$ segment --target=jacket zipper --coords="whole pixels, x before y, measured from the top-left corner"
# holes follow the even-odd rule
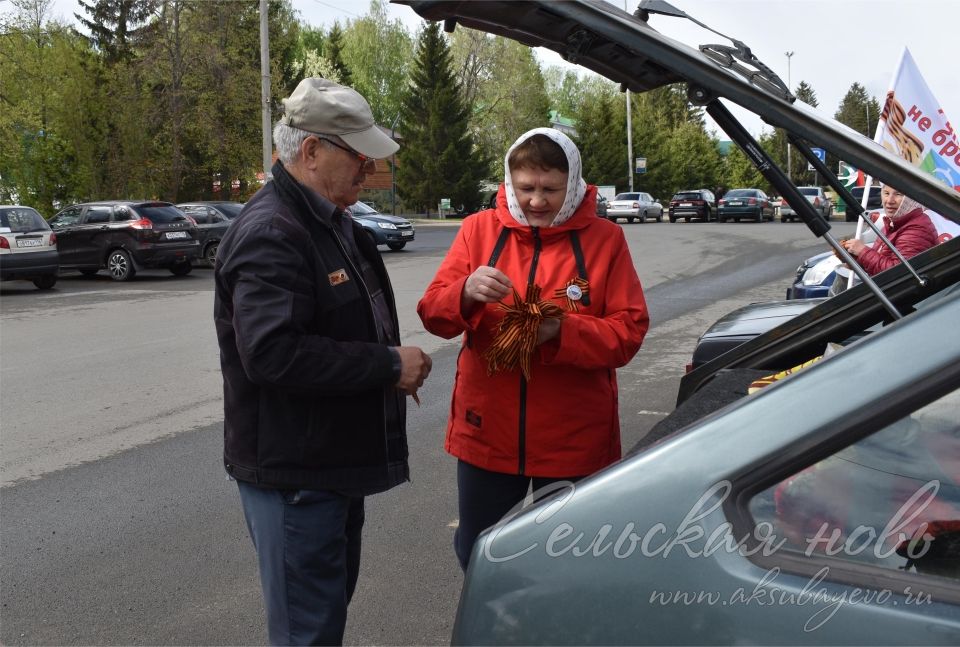
[[[355,265],[342,240],[336,226],[331,226],[331,231],[345,261],[354,272],[363,290],[371,319],[379,342],[389,341],[382,338],[383,333],[375,313],[375,309],[369,289],[364,282],[362,273],[359,268]],[[384,456],[389,470],[389,460],[388,431],[386,427],[387,417],[387,404],[386,391],[383,391],[381,402],[382,424],[384,451]],[[357,249],[362,257],[363,253],[358,244]]]
[[[527,381],[521,371],[520,378],[519,409],[519,428],[518,475],[525,475],[525,469],[526,449],[525,445],[526,439],[526,411]],[[534,251],[528,276],[528,286],[534,282],[541,249],[541,240],[538,227],[531,227],[534,243]]]

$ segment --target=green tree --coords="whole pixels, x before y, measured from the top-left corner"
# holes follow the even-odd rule
[[[412,39],[401,22],[397,20],[388,21],[386,5],[382,0],[372,0],[368,14],[350,22],[344,32],[343,57],[344,64],[349,69],[352,86],[370,102],[376,122],[385,126],[391,125],[399,112],[407,84],[413,49]]]
[[[601,87],[599,91],[583,98],[576,113],[577,134],[574,140],[580,151],[583,164],[583,176],[587,182],[599,185],[614,185],[619,190],[624,190],[628,181],[626,173],[627,168],[625,128],[616,126],[625,122],[622,98],[612,83]]]
[[[335,22],[327,38],[323,51],[324,57],[329,61],[341,84],[352,87],[352,76],[349,68],[343,60],[343,32],[338,22]]]
[[[398,154],[397,189],[404,201],[418,210],[427,212],[443,198],[450,198],[455,206],[475,207],[479,201],[479,184],[488,174],[488,161],[476,151],[469,127],[469,111],[463,100],[460,87],[454,75],[450,51],[437,23],[431,23],[420,34],[408,93],[404,99],[401,117],[403,144]]]
[[[104,56],[108,64],[133,58],[135,45],[147,29],[144,25],[152,15],[159,2],[155,0],[76,0],[88,17],[75,13],[77,21],[90,32],[89,40]]]
[[[879,103],[875,97],[869,97],[864,87],[857,82],[854,82],[843,98],[834,116],[835,119],[866,136],[872,138],[875,130],[880,108]]]

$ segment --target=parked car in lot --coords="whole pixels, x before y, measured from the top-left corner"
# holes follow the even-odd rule
[[[688,222],[692,219],[701,219],[708,222],[712,219],[716,220],[716,203],[714,194],[706,189],[681,191],[675,194],[671,199],[668,210],[669,219],[672,224],[682,217]]]
[[[870,187],[866,209],[868,212],[876,210],[882,210],[881,187],[875,185]],[[862,204],[862,200],[865,187],[860,186],[854,187],[849,191],[856,200],[858,204]],[[846,222],[854,222],[858,219],[853,210],[847,208],[845,218]]]
[[[176,204],[178,208],[194,220],[197,226],[200,248],[200,257],[212,266],[214,263],[219,243],[233,219],[238,216],[244,203],[227,201],[200,201],[195,202]]]
[[[0,205],[0,280],[5,281],[22,279],[32,281],[38,289],[50,289],[56,284],[59,268],[59,259],[57,247],[57,238],[44,218],[34,209],[30,207],[13,205]]]
[[[607,218],[614,223],[620,218],[625,218],[629,224],[638,219],[642,224],[648,218],[654,218],[658,223],[663,221],[663,206],[648,193],[642,192],[627,192],[617,194],[614,199],[608,202],[607,209]]]
[[[766,194],[761,190],[753,188],[739,188],[728,191],[718,202],[718,218],[719,222],[725,222],[729,219],[739,222],[741,218],[748,218],[757,222],[770,221],[774,221],[774,208]]]
[[[187,275],[200,252],[197,227],[192,220],[171,203],[152,201],[106,201],[73,205],[61,211],[49,222],[57,236],[61,270],[77,270],[87,276],[92,276],[105,267],[114,281],[125,281],[132,279],[141,268],[167,268],[176,276]]]
[[[608,214],[608,204],[607,199],[603,196],[597,196],[596,216],[603,218],[607,218]]]
[[[953,239],[910,259],[927,281],[922,285],[900,264],[873,278],[897,309],[892,315],[867,282],[824,301],[703,364],[681,378],[677,408],[647,433],[656,443],[641,442],[624,460],[574,484],[562,483],[514,511],[478,539],[466,574],[451,643],[461,644],[956,644],[960,629],[960,339],[954,333],[960,314],[960,241]],[[795,105],[787,86],[742,43],[690,47],[666,37],[647,23],[684,13],[664,2],[642,2],[636,16],[602,1],[549,2],[401,0],[427,19],[489,32],[558,51],[619,84],[640,92],[685,80],[688,98],[701,103],[783,194],[795,190],[717,97],[735,103],[877,176],[896,179],[900,189],[960,222],[960,195],[832,121]],[[824,355],[831,342],[841,349],[786,377],[772,375]],[[747,396],[753,382],[761,389]]]
[[[826,195],[822,188],[817,186],[802,186],[797,189],[820,214],[824,219],[829,220],[833,212],[833,203]],[[781,222],[801,221],[795,210],[784,200],[779,209]]]
[[[358,202],[347,208],[352,216],[362,227],[372,242],[376,245],[387,245],[390,250],[397,251],[403,249],[406,244],[415,239],[415,229],[412,223],[407,219],[381,213],[363,202]]]

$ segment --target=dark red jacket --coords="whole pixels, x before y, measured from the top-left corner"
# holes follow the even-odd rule
[[[904,257],[908,259],[938,244],[936,229],[922,208],[917,208],[895,220],[884,217],[884,234]],[[856,259],[868,275],[874,275],[900,263],[900,261],[879,237],[871,247],[863,250]]]
[[[621,227],[595,215],[596,188],[591,186],[577,212],[567,221],[557,227],[537,228],[518,224],[508,212],[502,187],[495,210],[484,210],[465,219],[459,233],[417,307],[426,330],[448,339],[464,333],[464,344],[459,357],[446,441],[446,451],[466,462],[490,471],[544,477],[585,476],[616,461],[621,455],[615,369],[628,363],[638,350],[650,323],[642,290]],[[494,304],[479,304],[465,319],[460,312],[460,298],[466,279],[477,267],[487,264],[503,228],[511,230],[495,266],[509,276],[522,297],[532,268],[543,299],[551,299],[566,309],[565,300],[551,297],[579,275],[570,235],[575,230],[582,249],[589,288],[590,305],[579,304],[579,312],[567,311],[559,337],[539,346],[532,359],[530,382],[524,382],[520,371],[488,374],[484,353],[491,344],[504,313]]]

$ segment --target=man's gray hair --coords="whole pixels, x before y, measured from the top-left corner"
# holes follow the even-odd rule
[[[277,121],[273,131],[273,141],[280,160],[285,164],[293,163],[297,159],[302,142],[309,136],[315,136],[324,141],[339,143],[343,140],[333,135],[313,133],[285,124],[281,121]],[[328,149],[333,147],[328,144]]]
[[[314,133],[312,133],[285,124],[281,121],[278,121],[273,130],[273,136],[274,144],[278,154],[279,159],[285,164],[290,164],[296,160],[299,152],[300,146],[305,139]]]

